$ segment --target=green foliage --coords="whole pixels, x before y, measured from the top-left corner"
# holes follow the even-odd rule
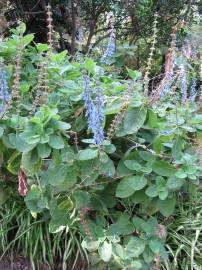
[[[193,267],[200,270],[202,264],[200,247],[202,234],[201,233],[202,224],[201,205],[201,192],[199,192],[196,197],[192,197],[192,199],[184,198],[183,200],[179,197],[179,203],[176,210],[174,217],[170,220],[167,226],[168,233],[167,246],[169,257],[164,263],[165,269],[188,269]]]
[[[155,264],[158,255],[161,261],[168,260],[165,246],[166,236],[164,220],[175,213],[176,197],[180,193],[192,196],[199,184],[199,180],[202,175],[201,162],[197,143],[193,144],[193,139],[201,136],[202,112],[196,108],[195,104],[187,102],[186,106],[169,102],[161,102],[157,106],[149,101],[136,87],[141,84],[139,72],[127,69],[134,82],[131,90],[130,99],[127,103],[123,105],[123,98],[130,84],[130,81],[111,76],[104,70],[103,76],[96,72],[100,68],[93,59],[89,58],[82,62],[69,62],[66,52],[57,53],[49,52],[46,56],[46,65],[48,76],[48,103],[41,99],[38,105],[36,113],[32,115],[32,104],[38,71],[36,67],[44,58],[40,53],[48,48],[44,45],[28,46],[33,37],[29,35],[20,40],[20,33],[14,31],[14,36],[0,44],[0,53],[10,71],[10,86],[13,80],[13,58],[21,41],[24,45],[20,86],[20,114],[16,113],[15,98],[12,107],[0,120],[0,159],[2,170],[2,180],[3,186],[0,192],[0,203],[4,204],[9,196],[13,193],[17,193],[16,184],[23,180],[15,176],[23,170],[26,176],[28,191],[24,200],[27,207],[37,220],[46,219],[51,233],[62,235],[70,233],[71,237],[81,233],[83,237],[82,247],[88,250],[91,269],[103,269],[107,264],[113,269],[125,269],[129,268],[147,270]],[[105,100],[105,123],[104,130],[106,134],[114,116],[122,109],[121,114],[123,120],[116,130],[111,142],[107,136],[101,148],[92,143],[92,130],[88,128],[82,101],[83,74],[88,74],[92,85],[102,87]],[[5,182],[6,177],[12,178],[12,185]],[[80,246],[76,241],[76,245],[80,251]]]

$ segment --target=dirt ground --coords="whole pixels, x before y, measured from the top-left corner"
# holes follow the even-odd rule
[[[32,268],[28,260],[23,257],[15,257],[14,259],[6,258],[2,259],[0,262],[0,270],[32,270]],[[42,265],[39,270],[51,270],[48,266],[44,265]]]

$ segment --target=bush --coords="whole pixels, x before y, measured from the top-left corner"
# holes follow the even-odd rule
[[[141,75],[138,71],[128,69],[128,79],[124,80],[108,73],[106,67],[94,62],[92,58],[84,58],[80,55],[80,61],[69,61],[66,52],[53,53],[46,44],[30,45],[33,39],[33,35],[22,36],[26,28],[22,23],[13,33],[12,37],[0,44],[0,54],[4,61],[1,66],[1,82],[2,108],[0,124],[0,140],[2,175],[1,201],[2,205],[18,189],[20,195],[25,197],[25,203],[34,219],[47,218],[50,233],[71,232],[76,230],[83,235],[82,247],[89,252],[90,269],[101,269],[105,266],[109,266],[113,269],[148,269],[154,265],[158,267],[162,261],[167,260],[168,256],[165,248],[166,234],[165,220],[174,213],[178,194],[193,196],[198,187],[201,174],[201,144],[202,114],[196,103],[187,98],[181,102],[181,93],[170,99],[159,97],[154,100],[144,96]],[[12,87],[11,94],[7,89]]]

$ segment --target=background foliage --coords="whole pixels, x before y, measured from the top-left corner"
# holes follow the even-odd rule
[[[2,30],[4,37],[0,44],[1,65],[0,70],[1,79],[0,98],[1,102],[0,141],[1,186],[0,190],[1,214],[1,232],[0,236],[2,257],[10,252],[24,253],[29,255],[32,266],[39,270],[42,262],[54,268],[58,261],[62,262],[61,269],[76,269],[80,267],[91,269],[161,269],[201,269],[201,251],[200,247],[201,229],[200,197],[201,155],[202,148],[201,137],[202,123],[200,83],[201,79],[201,36],[200,5],[178,1],[157,2],[153,1],[112,1],[72,2],[52,2],[55,34],[59,33],[57,51],[52,46],[52,18],[45,2],[6,1],[6,12],[2,19],[13,20],[13,15],[26,21],[27,27],[22,23],[8,31],[5,26]],[[102,56],[106,46],[102,47],[100,39],[104,40],[107,29],[112,28],[112,20],[116,34],[116,52],[113,51],[107,64],[102,61]],[[80,50],[77,46],[76,38],[77,30],[82,26],[85,31]],[[33,20],[42,20],[36,32],[33,28]],[[65,40],[61,46],[64,33],[71,34],[71,40]],[[42,33],[47,31],[45,27],[48,21],[49,33],[46,41]],[[158,25],[154,26],[154,12],[158,12]],[[151,59],[153,65],[145,67],[146,59]],[[109,30],[106,36],[110,36],[110,42],[115,42]],[[63,9],[71,15],[62,15]],[[48,19],[43,21],[45,11]],[[111,19],[104,16],[110,12]],[[156,36],[155,26],[160,34]],[[144,92],[147,84],[149,92]],[[155,53],[150,50],[155,46]],[[10,201],[11,196],[15,203]]]

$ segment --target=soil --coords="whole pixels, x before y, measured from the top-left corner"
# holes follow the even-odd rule
[[[17,258],[16,256],[13,260],[9,258],[5,258],[0,261],[0,270],[33,270],[29,262],[26,258],[19,256]],[[51,270],[48,266],[44,264],[45,265],[41,265],[40,269],[37,270]]]
[[[29,264],[29,263],[25,258],[21,257],[17,257],[12,260],[7,258],[2,259],[0,262],[0,270],[32,270],[30,265]]]
[[[33,269],[30,264],[28,259],[27,259],[22,256],[17,256],[13,258],[12,259],[8,257],[4,257],[0,262],[0,270],[33,270]],[[56,266],[50,268],[47,264],[42,264],[38,270],[62,270],[62,266],[59,262]],[[87,265],[85,263],[81,262],[77,265],[75,265],[74,270],[83,270],[87,269]],[[71,266],[70,269],[68,266],[68,270],[72,270]]]

